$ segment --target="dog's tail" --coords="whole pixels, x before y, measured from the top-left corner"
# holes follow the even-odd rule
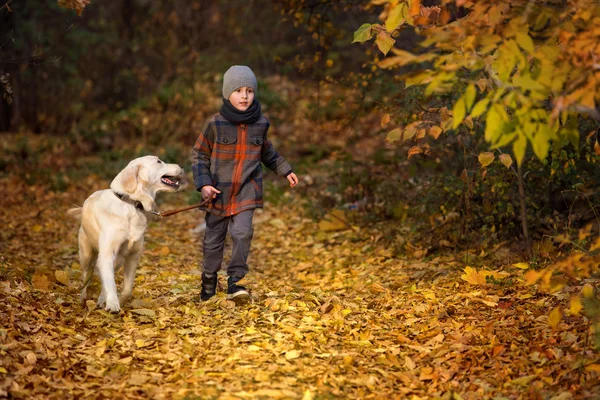
[[[82,207],[77,206],[77,207],[72,208],[67,211],[67,214],[72,217],[80,220],[82,216]]]

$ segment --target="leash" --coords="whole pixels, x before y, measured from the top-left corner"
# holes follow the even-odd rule
[[[179,213],[207,205],[209,203],[214,199],[210,198],[198,204],[186,207],[179,209],[171,210],[163,213],[161,212],[157,213],[157,216],[161,219],[165,217],[171,216]]]

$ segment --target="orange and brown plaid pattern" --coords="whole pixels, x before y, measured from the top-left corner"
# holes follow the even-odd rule
[[[263,115],[256,123],[236,125],[230,122],[219,114],[215,114],[207,120],[192,150],[192,168],[195,186],[198,191],[204,186],[211,185],[221,191],[211,205],[202,209],[212,213],[223,216],[230,216],[245,210],[263,207],[262,178],[262,171],[261,162],[279,176],[285,176],[292,171],[291,165],[274,149],[272,143],[266,138],[270,123]]]

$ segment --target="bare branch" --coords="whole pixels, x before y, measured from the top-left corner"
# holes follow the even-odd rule
[[[63,33],[61,37],[57,43],[56,43],[50,48],[41,54],[29,57],[27,57],[5,60],[0,60],[0,64],[24,64],[28,63],[35,64],[37,63],[35,61],[43,58],[50,54],[55,48],[59,46],[65,37],[68,32],[73,26],[72,23]]]

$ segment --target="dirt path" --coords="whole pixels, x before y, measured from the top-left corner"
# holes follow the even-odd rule
[[[66,218],[64,212],[73,203],[80,202],[96,183],[93,179],[63,193],[47,192],[12,179],[2,177],[1,186],[7,191],[0,214],[3,224],[0,269],[0,396],[28,399],[106,398],[205,399],[455,398],[478,399],[503,395],[509,398],[590,398],[598,393],[597,372],[582,365],[594,363],[584,318],[566,318],[554,332],[547,325],[548,310],[569,298],[567,293],[549,296],[524,287],[472,287],[460,279],[463,266],[442,258],[414,261],[394,258],[375,228],[326,232],[288,206],[269,207],[257,220],[248,285],[253,291],[254,303],[240,308],[225,300],[223,292],[207,303],[199,302],[200,235],[190,232],[203,220],[200,212],[186,212],[149,226],[146,246],[138,271],[133,301],[117,316],[95,308],[93,301],[82,306],[77,303],[79,280],[76,243],[77,222]],[[162,209],[181,206],[174,195]],[[517,281],[523,271],[506,269]]]

